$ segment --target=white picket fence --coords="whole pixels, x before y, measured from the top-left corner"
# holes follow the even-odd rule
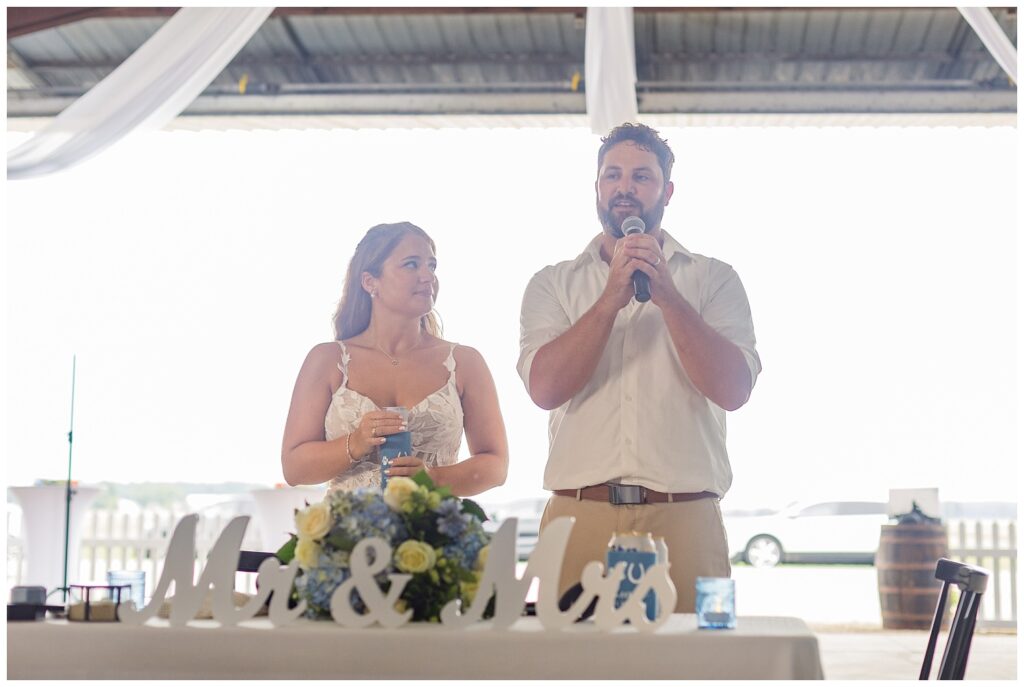
[[[150,595],[162,572],[166,550],[175,526],[185,513],[160,509],[147,509],[137,513],[121,513],[111,510],[93,509],[86,512],[83,520],[78,571],[69,571],[69,582],[105,584],[107,570],[143,570],[146,575],[146,595]],[[207,514],[200,513],[196,533],[197,575],[204,563],[217,538],[234,515],[221,513]],[[22,542],[9,534],[7,568],[8,588],[20,583],[24,567]],[[250,519],[242,544],[243,549],[257,551],[260,547],[260,538],[254,519]],[[236,579],[236,590],[250,592],[255,590],[255,575],[239,573]],[[8,533],[18,526],[16,515],[8,511],[7,517]]]
[[[949,558],[962,562],[979,565],[989,570],[991,574],[988,588],[983,596],[978,621],[978,627],[1015,628],[1017,623],[1017,543],[1016,522],[1011,520],[948,520]]]
[[[162,570],[166,548],[175,525],[184,513],[161,510],[144,510],[134,515],[94,509],[87,513],[83,524],[78,575],[69,575],[74,580],[102,582],[108,570],[145,570],[147,595],[151,593]],[[1016,627],[1017,611],[1017,542],[1015,521],[949,520],[948,525],[950,559],[982,565],[992,573],[979,616],[979,627]],[[197,572],[219,535],[232,516],[216,514],[201,515],[197,532]],[[7,574],[8,588],[21,583],[23,566],[22,545],[18,538],[8,534]],[[243,549],[258,550],[261,543],[255,522],[251,519],[242,545]],[[236,590],[254,592],[255,575],[240,572],[236,579]],[[8,510],[6,531],[21,529]]]

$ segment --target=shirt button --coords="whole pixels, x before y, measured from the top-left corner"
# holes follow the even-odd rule
[[[627,402],[631,402],[632,400],[632,396],[628,394],[624,397]]]
[[[632,443],[631,438],[627,438],[626,437],[625,442],[627,445],[631,445]]]

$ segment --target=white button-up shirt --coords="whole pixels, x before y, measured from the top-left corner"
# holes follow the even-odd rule
[[[641,304],[633,300],[619,311],[604,350],[589,381],[572,399],[549,413],[550,450],[542,484],[547,490],[577,488],[607,482],[638,484],[657,491],[676,493],[710,491],[722,497],[731,485],[732,474],[726,449],[726,413],[694,387],[679,359],[659,308],[651,302]],[[577,259],[542,268],[529,282],[522,302],[520,354],[517,369],[529,392],[530,371],[537,350],[569,329],[593,306],[605,288],[610,268],[600,257],[601,235],[597,236]],[[747,296],[738,276],[729,264],[687,251],[664,230],[663,253],[676,288],[710,326],[740,348],[750,370],[752,384],[761,369]]]

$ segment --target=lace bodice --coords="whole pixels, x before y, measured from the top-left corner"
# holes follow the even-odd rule
[[[409,409],[409,424],[413,454],[430,466],[449,465],[456,462],[462,438],[464,415],[456,384],[454,351],[457,344],[453,344],[444,365],[449,372],[447,383]],[[342,373],[342,384],[334,393],[325,417],[325,434],[328,441],[353,431],[364,413],[380,409],[372,400],[348,387],[348,366],[350,357],[343,342],[338,340],[341,359],[337,366]],[[329,490],[353,490],[359,487],[380,487],[379,460],[372,458],[353,466],[330,481]]]

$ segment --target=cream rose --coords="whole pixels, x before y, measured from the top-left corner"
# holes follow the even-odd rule
[[[383,494],[383,499],[388,506],[394,511],[401,512],[404,504],[409,501],[411,495],[417,491],[418,486],[411,478],[399,476],[388,478],[388,482]]]
[[[480,549],[478,553],[475,565],[475,570],[483,570],[486,566],[489,554],[489,545],[486,545]]]
[[[332,518],[329,505],[325,502],[320,502],[311,505],[295,514],[295,522],[300,538],[320,539],[330,531]]]
[[[463,599],[466,603],[471,604],[474,600],[478,591],[479,583],[479,577],[470,582],[466,582],[464,581],[459,583],[461,595]]]
[[[300,537],[297,542],[295,549],[295,557],[300,567],[305,570],[315,567],[318,561],[321,552],[321,548],[314,540]]]
[[[436,561],[436,554],[433,548],[426,544],[415,540],[405,540],[397,549],[394,555],[395,564],[401,571],[409,573],[422,573],[433,568]]]

